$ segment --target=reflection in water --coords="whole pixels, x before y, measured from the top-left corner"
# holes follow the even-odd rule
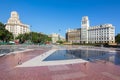
[[[71,56],[75,56],[75,58],[81,58],[86,60],[99,59],[100,58],[101,59],[107,57],[108,55],[106,52],[102,51],[88,50],[66,50],[66,56],[69,56],[67,55]]]
[[[116,64],[120,64],[120,53],[116,53],[118,52],[114,53],[116,52],[112,53],[103,51],[91,50],[59,50],[55,52],[46,58],[44,61],[56,60],[60,60],[73,59],[78,59],[78,58],[90,61],[101,60],[105,60],[105,62],[108,61],[112,62]]]
[[[114,64],[115,63],[116,64],[120,64],[120,53],[116,53],[115,56]]]

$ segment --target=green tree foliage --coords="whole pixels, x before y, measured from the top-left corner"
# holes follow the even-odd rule
[[[120,43],[120,33],[116,35],[115,38],[116,43]]]
[[[0,40],[4,42],[7,42],[13,39],[13,34],[7,30],[5,29],[5,25],[4,24],[0,22]]]
[[[57,43],[62,44],[63,44],[64,41],[58,40]]]
[[[5,26],[1,21],[0,23],[0,29],[4,29],[5,27]]]
[[[29,42],[29,41],[33,43],[44,43],[48,41],[51,41],[51,38],[44,34],[39,33],[35,32],[31,32],[29,33],[21,34],[15,39],[19,39],[20,43],[22,43]]]

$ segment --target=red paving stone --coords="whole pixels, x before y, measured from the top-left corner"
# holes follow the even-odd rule
[[[100,61],[84,63],[72,64],[64,65],[50,66],[32,67],[27,67],[21,68],[23,67],[14,67],[17,66],[19,61],[21,60],[21,63],[31,59],[49,50],[50,49],[46,49],[42,50],[36,50],[24,52],[16,54],[7,55],[7,56],[0,57],[0,80],[120,80],[120,66],[112,64],[113,63]]]

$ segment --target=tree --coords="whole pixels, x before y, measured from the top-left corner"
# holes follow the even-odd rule
[[[58,40],[57,43],[62,44],[63,44],[64,41]]]
[[[5,29],[4,31],[5,35],[4,37],[4,41],[7,42],[11,40],[13,40],[13,38],[14,38],[12,33]]]
[[[35,32],[31,32],[29,33],[21,34],[15,39],[19,39],[20,43],[25,43],[27,41],[31,41],[33,43],[44,43],[52,40],[51,39],[51,38],[44,34],[39,33]]]
[[[5,29],[5,25],[1,22],[0,23],[0,29]]]
[[[8,42],[8,41],[13,39],[13,34],[7,30],[5,29],[5,25],[4,24],[0,22],[0,40],[4,42]]]
[[[116,35],[115,38],[115,42],[119,44],[120,42],[120,33]]]
[[[16,38],[17,40],[18,38],[20,43],[24,43],[29,40],[30,40],[30,33],[23,33],[25,34],[19,34]]]

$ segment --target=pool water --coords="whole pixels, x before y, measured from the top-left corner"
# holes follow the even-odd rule
[[[120,66],[120,53],[116,52],[108,52],[104,51],[90,50],[58,50],[56,51],[52,54],[43,60],[43,61],[47,61],[60,60],[76,59],[83,59],[88,61],[92,61],[90,62],[97,60],[103,60],[113,62],[115,64],[119,64]]]

